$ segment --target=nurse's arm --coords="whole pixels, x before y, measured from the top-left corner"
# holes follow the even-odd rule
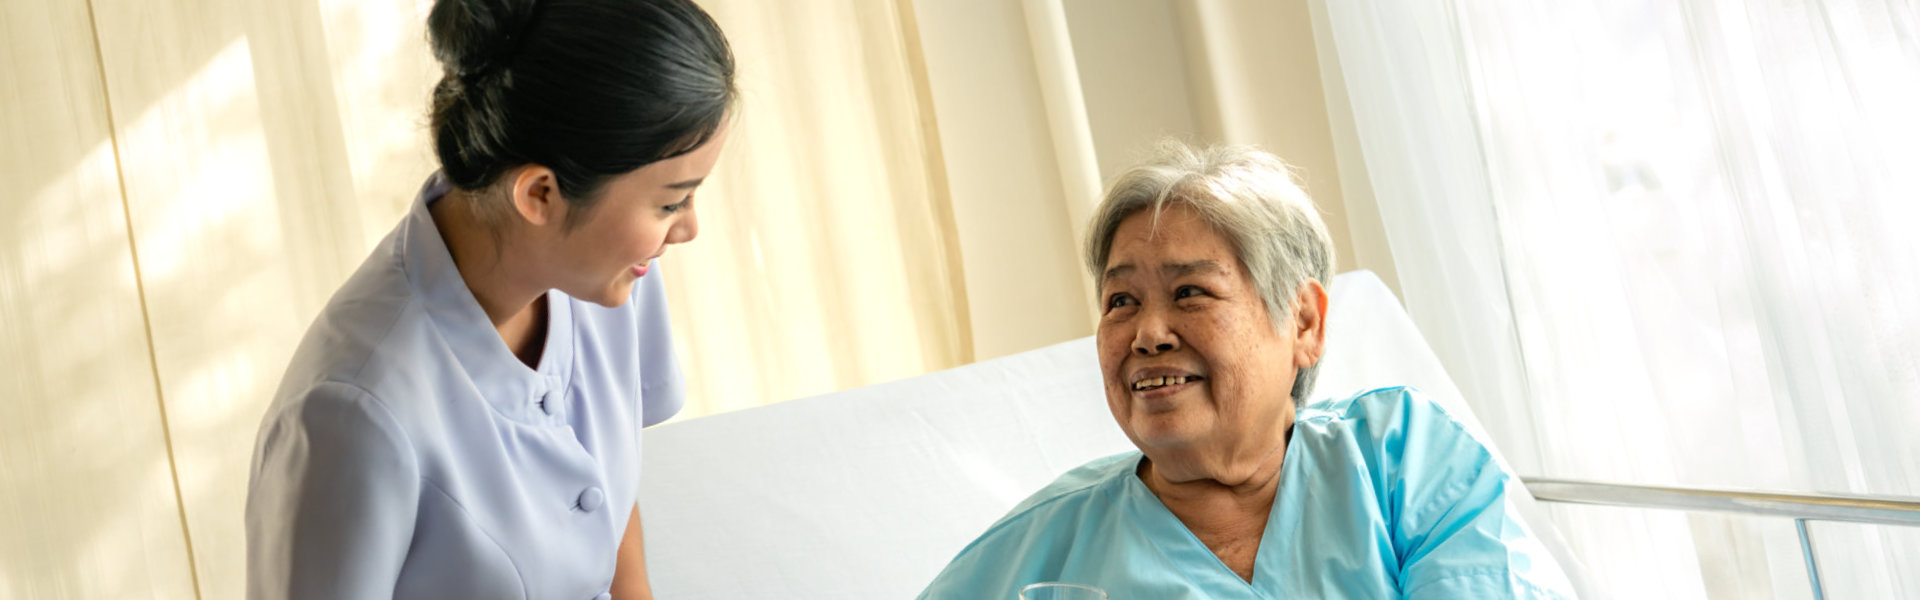
[[[339,600],[392,597],[410,546],[423,490],[418,464],[404,431],[380,401],[356,386],[325,381],[314,386],[302,400],[290,404],[267,420],[258,442],[246,508],[247,597],[254,600]]]
[[[646,570],[644,546],[641,519],[637,502],[630,516],[627,527],[617,553],[615,574],[612,586],[613,597],[617,600],[653,600]]]

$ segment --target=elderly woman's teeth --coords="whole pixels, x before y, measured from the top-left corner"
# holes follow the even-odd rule
[[[1137,391],[1139,391],[1184,383],[1188,381],[1188,377],[1181,376],[1179,377],[1169,377],[1149,378],[1143,379],[1135,383],[1133,387]]]

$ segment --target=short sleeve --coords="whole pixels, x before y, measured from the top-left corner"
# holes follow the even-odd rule
[[[255,451],[246,509],[248,597],[256,600],[290,598],[333,599],[391,597],[411,543],[421,486],[417,461],[395,419],[378,400],[357,387],[338,383],[320,383],[302,397],[284,405],[263,424]]]
[[[639,346],[642,403],[641,413],[642,427],[650,426],[663,422],[676,414],[684,404],[685,384],[673,347],[669,314],[662,276],[657,259],[650,268],[648,274],[637,281],[632,302],[638,316],[637,342]]]
[[[1401,563],[1401,582],[1407,598],[1572,598],[1571,587],[1556,561],[1526,526],[1507,498],[1518,481],[1464,426],[1415,391],[1407,390],[1398,414],[1401,428],[1386,447],[1399,449],[1396,474],[1401,486],[1398,521],[1392,529]]]

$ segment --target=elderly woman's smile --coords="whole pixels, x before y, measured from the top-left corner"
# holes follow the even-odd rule
[[[1205,379],[1201,376],[1184,370],[1159,367],[1139,369],[1130,379],[1134,381],[1133,390],[1139,393],[1144,398],[1154,398],[1163,397],[1187,388],[1189,384],[1196,385]]]

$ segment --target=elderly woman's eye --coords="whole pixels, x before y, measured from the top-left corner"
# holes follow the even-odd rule
[[[1124,306],[1132,302],[1131,298],[1124,294],[1114,294],[1109,297],[1105,307],[1110,310]]]
[[[1180,299],[1201,295],[1205,293],[1201,288],[1190,286],[1182,286],[1176,289],[1175,298]]]

